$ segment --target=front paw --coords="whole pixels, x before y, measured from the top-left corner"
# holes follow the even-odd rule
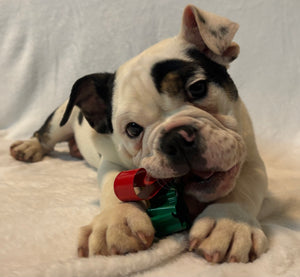
[[[222,217],[222,212],[218,213],[218,208],[214,209],[211,209],[205,214],[196,220],[190,232],[190,251],[194,251],[201,255],[209,262],[217,263],[222,262],[243,262],[245,263],[254,260],[267,250],[268,242],[264,233],[261,229],[256,219],[250,217],[243,211],[238,209],[232,212],[231,217],[228,213],[228,217]]]
[[[46,153],[47,152],[42,146],[38,140],[37,138],[31,138],[31,139],[23,141],[17,141],[13,143],[10,147],[10,151],[11,155],[12,156],[17,160],[27,162],[37,162],[41,160]]]
[[[129,203],[122,203],[111,208],[104,210],[98,215],[94,219],[91,224],[83,227],[80,230],[78,246],[78,257],[84,257],[96,255],[109,255],[124,254],[144,250],[150,247],[153,241],[155,231],[153,227],[150,219],[147,214],[136,205]]]

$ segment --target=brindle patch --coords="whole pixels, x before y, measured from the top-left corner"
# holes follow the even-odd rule
[[[175,96],[176,95],[184,95],[184,85],[183,81],[181,77],[178,73],[174,72],[169,72],[162,81],[161,84],[161,91],[166,92],[167,92],[171,95]]]

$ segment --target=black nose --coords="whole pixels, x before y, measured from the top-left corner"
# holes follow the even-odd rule
[[[197,147],[198,149],[197,142],[198,140],[197,129],[192,126],[187,125],[183,126],[177,127],[164,134],[161,140],[160,148],[163,153],[167,155],[169,159],[173,161],[182,162],[182,158],[186,160],[193,156],[197,153]]]

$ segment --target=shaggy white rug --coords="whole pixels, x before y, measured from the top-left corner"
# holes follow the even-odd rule
[[[52,276],[57,277],[75,277],[152,276],[203,276],[207,277],[228,276],[278,276],[295,277],[300,275],[300,182],[299,159],[292,158],[285,149],[273,151],[270,146],[264,147],[262,152],[267,164],[270,182],[270,193],[265,200],[262,212],[260,216],[262,225],[270,241],[270,250],[259,259],[252,263],[244,264],[210,264],[195,254],[186,251],[186,234],[173,235],[154,244],[150,250],[124,256],[83,258],[76,258],[76,239],[78,228],[82,225],[86,224],[97,214],[99,206],[98,198],[99,192],[96,182],[96,172],[83,161],[77,160],[70,157],[67,152],[67,146],[63,144],[59,145],[51,156],[38,163],[28,164],[16,161],[9,156],[9,145],[11,141],[4,138],[6,132],[2,131],[0,138],[0,270],[0,276],[7,277],[13,276],[32,277]]]

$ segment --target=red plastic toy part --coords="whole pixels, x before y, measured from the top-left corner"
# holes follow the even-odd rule
[[[135,169],[127,171],[123,171],[119,173],[114,182],[114,190],[117,197],[122,201],[133,201],[148,200],[155,196],[160,190],[164,184],[164,182],[156,179],[149,176],[144,168]]]

